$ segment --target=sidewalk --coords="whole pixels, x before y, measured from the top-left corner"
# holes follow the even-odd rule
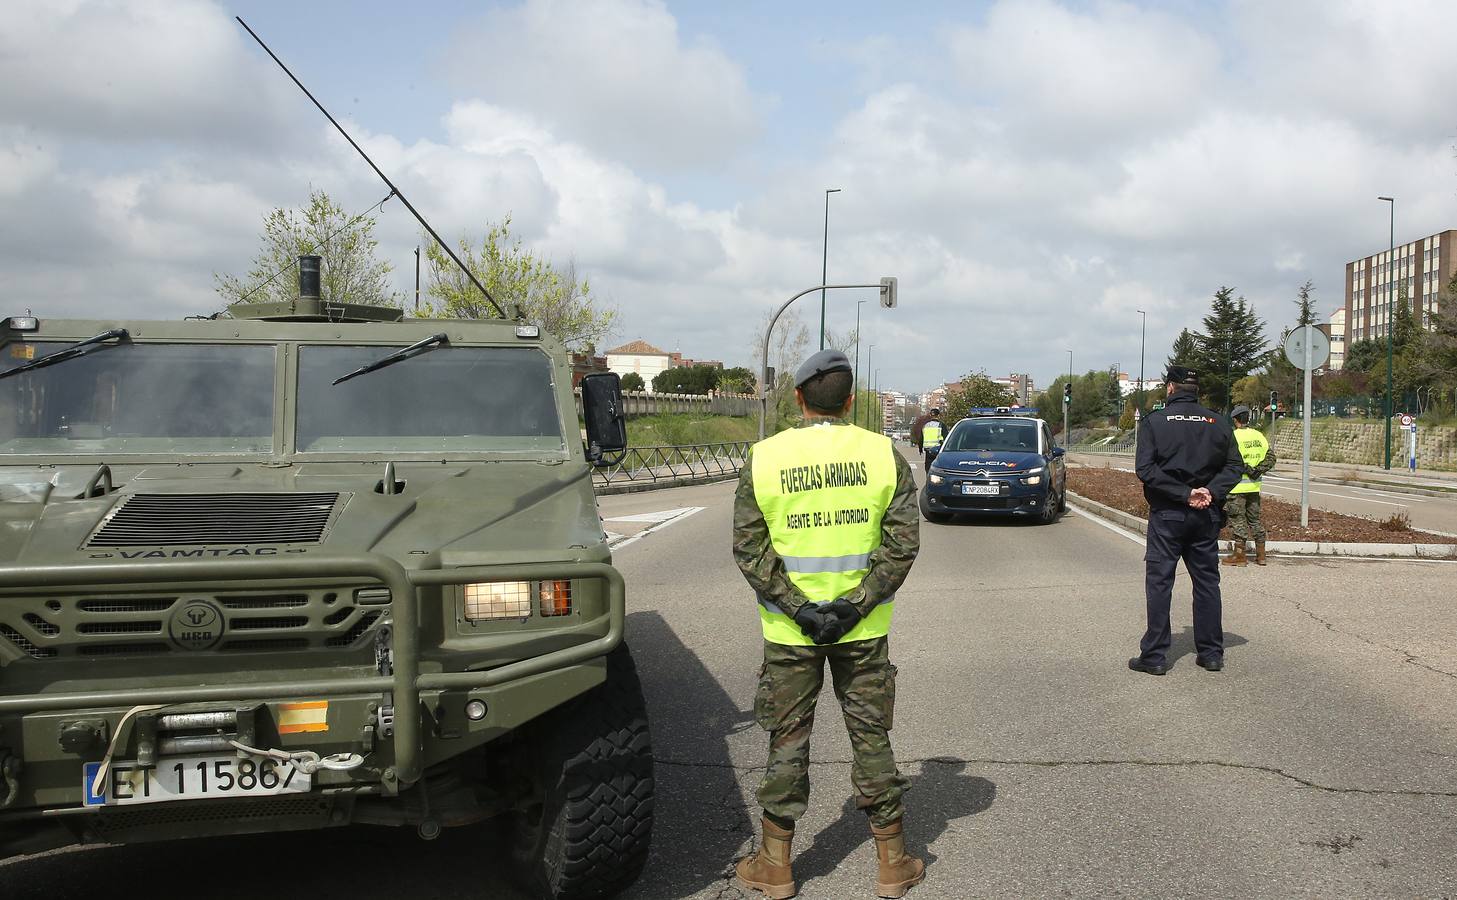
[[[1457,493],[1457,472],[1418,469],[1414,475],[1405,468],[1398,468],[1395,459],[1390,471],[1378,466],[1311,461],[1311,480],[1320,483],[1362,486],[1378,486],[1386,489],[1444,496],[1449,493]],[[1099,452],[1077,447],[1069,452],[1069,459],[1075,461],[1080,457],[1125,460],[1127,468],[1133,469],[1134,454],[1131,450],[1124,452]],[[1293,460],[1281,457],[1273,472],[1283,476],[1298,478],[1301,472],[1301,461],[1297,458]]]

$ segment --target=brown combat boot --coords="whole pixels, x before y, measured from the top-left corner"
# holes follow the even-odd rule
[[[737,883],[742,887],[761,892],[771,900],[787,900],[797,895],[797,886],[791,869],[791,845],[794,833],[792,829],[782,829],[766,817],[762,819],[763,835],[759,851],[739,861],[736,866]]]
[[[1245,541],[1237,539],[1234,543],[1231,554],[1221,559],[1222,564],[1233,566],[1243,566],[1247,565],[1247,561]]]
[[[1266,547],[1265,541],[1257,541],[1255,545],[1255,564],[1259,566],[1263,566],[1267,565]]]
[[[906,853],[901,819],[883,827],[870,826],[876,843],[879,865],[876,888],[878,898],[899,898],[904,896],[909,889],[924,880],[925,868],[923,861]]]

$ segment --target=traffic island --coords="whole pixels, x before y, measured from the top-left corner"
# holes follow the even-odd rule
[[[1340,556],[1412,557],[1457,559],[1457,539],[1412,528],[1400,513],[1382,521],[1312,508],[1308,514],[1309,528],[1300,527],[1300,506],[1265,495],[1262,499],[1262,520],[1268,532],[1267,550],[1284,554]],[[1068,502],[1087,513],[1144,534],[1149,511],[1138,477],[1132,472],[1099,468],[1069,468],[1068,473]],[[1227,525],[1221,534],[1221,550],[1232,547],[1232,535]]]

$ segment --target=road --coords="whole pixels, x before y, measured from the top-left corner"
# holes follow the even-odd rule
[[[1163,679],[1132,673],[1124,666],[1142,629],[1142,542],[1078,513],[1045,527],[998,523],[924,526],[922,554],[898,601],[891,651],[900,671],[894,740],[901,766],[912,781],[907,828],[911,845],[930,862],[928,879],[911,898],[1118,896],[1212,897],[1457,896],[1457,629],[1456,564],[1430,561],[1286,561],[1225,573],[1228,669],[1215,675],[1193,666],[1187,580],[1176,588],[1174,669]],[[728,553],[732,484],[602,498],[601,507],[630,587],[628,635],[645,681],[653,724],[659,786],[657,831],[648,870],[629,898],[736,898],[728,873],[756,830],[754,793],[767,741],[750,716],[761,646],[752,600]],[[491,833],[467,829],[426,844],[403,832],[355,829],[331,833],[69,851],[0,864],[0,897],[58,899],[92,897],[101,883],[128,891],[184,883],[191,897],[513,898]],[[816,733],[810,810],[798,830],[796,868],[805,898],[870,897],[875,856],[863,815],[848,805],[849,744],[827,688]]]
[[[1313,482],[1310,487],[1309,502],[1312,507],[1375,519],[1385,519],[1403,510],[1410,517],[1412,527],[1449,534],[1457,534],[1457,496],[1428,496],[1378,488]],[[1300,475],[1281,472],[1264,476],[1262,489],[1269,496],[1298,505],[1300,501]],[[1076,464],[1133,470],[1133,458],[1077,454],[1075,460]]]

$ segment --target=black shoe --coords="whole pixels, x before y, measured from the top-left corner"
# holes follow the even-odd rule
[[[1167,671],[1167,665],[1152,665],[1144,663],[1141,657],[1135,657],[1128,660],[1128,665],[1129,669],[1147,674],[1159,676],[1165,675]]]
[[[1196,665],[1211,672],[1218,672],[1222,670],[1224,666],[1224,662],[1222,656],[1207,657],[1201,656],[1196,656]]]

